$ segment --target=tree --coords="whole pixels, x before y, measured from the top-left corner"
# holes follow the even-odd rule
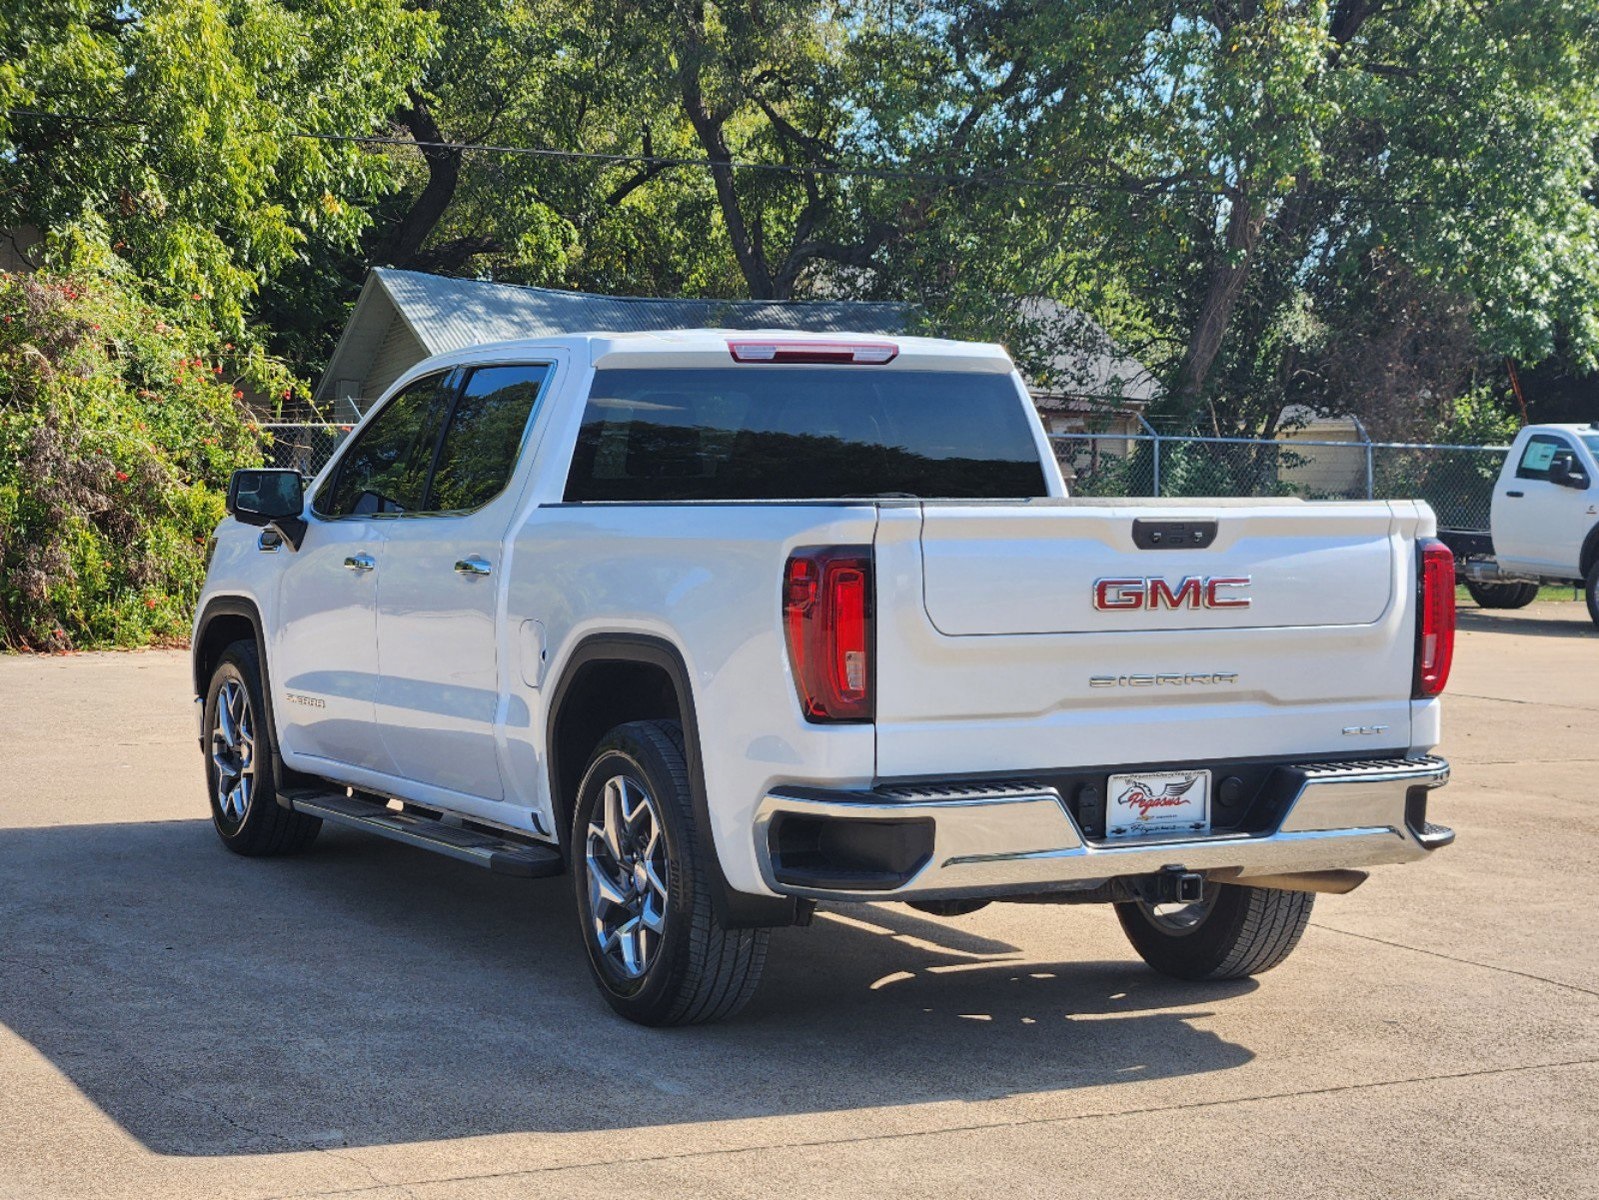
[[[795,0],[749,5],[697,0],[609,0],[535,8],[508,0],[450,0],[439,8],[444,48],[424,87],[394,119],[419,142],[492,140],[637,160],[614,162],[419,147],[426,175],[407,187],[375,259],[424,269],[487,270],[499,277],[628,292],[738,294],[781,300],[813,293],[903,293],[892,249],[929,226],[936,197],[948,197],[951,184],[899,178],[898,170],[959,163],[989,116],[1010,100],[1026,72],[985,80],[957,41],[948,49],[933,27],[902,22],[889,0]]]
[[[260,463],[260,433],[239,404],[245,387],[270,392],[290,385],[288,372],[229,341],[221,331],[182,323],[182,317],[149,302],[127,266],[93,241],[55,238],[50,251],[72,266],[0,276],[0,649],[61,649],[182,640],[205,572],[205,541],[222,517],[223,484],[232,468]]]
[[[998,36],[989,45],[1038,74],[1036,113],[1002,132],[1005,162],[1026,158],[1065,183],[1031,226],[1015,221],[1020,195],[988,192],[976,224],[1013,231],[1018,240],[988,251],[1017,265],[995,273],[1042,283],[1065,300],[1099,291],[1108,325],[1167,377],[1169,416],[1226,430],[1270,431],[1288,402],[1386,412],[1394,395],[1372,375],[1397,366],[1412,379],[1411,399],[1452,395],[1480,362],[1508,354],[1534,362],[1550,352],[1560,328],[1582,356],[1599,348],[1599,227],[1589,193],[1599,100],[1590,83],[1599,64],[1599,7],[1588,0],[1481,5],[1461,0],[1422,0],[1396,7],[1367,0],[1243,0],[1209,3],[1082,4],[1046,38],[1030,30],[1041,6],[996,2],[984,6],[1024,49],[1007,51]],[[1042,71],[1090,58],[1124,66],[1105,86],[1052,88]],[[1372,338],[1391,348],[1387,357],[1369,354]]]
[[[106,0],[0,0],[0,229],[31,225],[56,234],[93,224],[105,230],[111,248],[172,305],[243,335],[253,297],[263,280],[299,259],[353,244],[368,222],[366,206],[393,186],[387,157],[359,145],[314,136],[371,133],[402,100],[430,51],[432,19],[393,0],[158,0],[136,8]]]
[[[656,282],[676,292],[710,286],[770,299],[794,296],[807,263],[821,259],[860,266],[890,234],[881,220],[847,242],[841,214],[859,215],[844,185],[823,176],[735,171],[734,158],[756,158],[775,166],[837,166],[852,98],[835,6],[819,0],[742,5],[676,0],[608,0],[586,4],[516,0],[439,0],[443,47],[434,67],[393,118],[419,145],[426,180],[407,190],[371,252],[377,262],[458,272],[471,261],[502,276],[637,290]],[[640,162],[614,162],[464,151],[426,143],[500,142],[598,155],[639,155]],[[710,171],[651,160],[709,159]]]

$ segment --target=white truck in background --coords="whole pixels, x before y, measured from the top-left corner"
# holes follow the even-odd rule
[[[1439,536],[1455,553],[1458,579],[1482,608],[1515,609],[1530,604],[1543,584],[1570,584],[1585,588],[1587,608],[1594,623],[1599,628],[1599,478],[1599,423],[1587,424],[1544,424],[1525,427],[1513,442],[1493,491],[1489,530],[1442,529]]]
[[[1422,502],[1071,500],[1026,389],[1001,347],[944,341],[700,330],[497,343],[423,361],[398,380],[309,487],[295,471],[238,471],[216,537],[193,635],[194,682],[213,824],[224,845],[243,856],[303,851],[330,821],[514,875],[571,874],[582,939],[598,989],[621,1015],[654,1025],[727,1017],[754,992],[771,927],[806,923],[815,905],[897,901],[950,916],[996,901],[1112,904],[1134,948],[1156,969],[1183,979],[1234,978],[1270,969],[1298,944],[1315,892],[1348,892],[1372,866],[1423,859],[1454,836],[1428,820],[1428,792],[1447,781],[1448,764],[1433,756],[1454,636],[1454,564]]]

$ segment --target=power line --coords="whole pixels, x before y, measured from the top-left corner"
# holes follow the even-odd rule
[[[287,131],[279,136],[328,142],[438,150],[454,153],[487,153],[621,165],[680,167],[819,176],[934,182],[949,185],[1003,185],[1069,191],[1100,191],[1136,194],[1182,190],[1204,195],[1225,196],[1226,190],[1173,180],[1153,181],[1147,184],[1068,181],[999,173],[985,175],[950,173],[904,168],[782,163],[734,159],[721,160],[704,157],[669,156],[624,152],[583,151],[498,144],[423,140],[395,136]],[[148,128],[148,122],[127,118],[108,118],[25,109],[0,110],[10,116],[121,127]]]
[[[1004,186],[1060,192],[1124,194],[1133,196],[1166,195],[1229,198],[1235,194],[1229,189],[1173,179],[1158,179],[1145,182],[1117,182],[1051,179],[1000,172],[981,174],[941,172],[905,168],[759,162],[748,160],[588,151],[482,143],[422,140],[395,136],[287,131],[277,136],[326,142],[440,151],[457,154],[482,153],[616,165],[633,165],[666,169],[695,168],[810,176],[938,183],[945,186]],[[134,119],[90,116],[19,108],[0,110],[5,116],[146,129],[150,123]],[[1473,207],[1470,203],[1460,204],[1417,198],[1389,198],[1360,196],[1365,204],[1394,208],[1444,208],[1462,212]],[[1307,191],[1298,194],[1309,200],[1339,200],[1356,198],[1350,193]]]
[[[1177,181],[1157,181],[1146,185],[1054,180],[1033,176],[1017,176],[1004,172],[982,175],[880,167],[774,163],[747,160],[578,151],[490,144],[416,140],[409,138],[295,132],[289,136],[334,142],[412,147],[460,153],[481,152],[566,160],[672,168],[684,167],[819,176],[931,182],[952,185],[1000,185],[1066,191],[1099,191],[1135,194],[1181,190],[1196,194],[1224,196],[1226,191]]]

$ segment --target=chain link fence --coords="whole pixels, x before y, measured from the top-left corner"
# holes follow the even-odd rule
[[[1166,435],[1152,433],[1059,433],[1050,437],[1074,496],[1195,498],[1295,496],[1307,499],[1424,499],[1435,509],[1441,528],[1487,529],[1492,488],[1507,453],[1507,447],[1311,440],[1289,436],[1279,440]],[[267,465],[292,468],[311,478],[328,462],[352,426],[327,423],[271,423],[263,426]]]
[[[330,459],[352,427],[346,424],[318,423],[278,423],[263,423],[263,452],[267,466],[296,469],[308,479],[314,477]]]
[[[1196,498],[1293,496],[1308,499],[1422,499],[1434,507],[1441,528],[1487,529],[1493,486],[1509,448],[1505,447],[1314,440],[1288,436],[1278,440],[1166,435],[1150,433],[1060,433],[1050,437],[1072,492],[1079,496]]]

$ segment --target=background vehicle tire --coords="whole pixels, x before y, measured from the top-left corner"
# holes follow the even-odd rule
[[[1463,584],[1475,602],[1481,607],[1487,609],[1520,609],[1531,603],[1538,595],[1539,585],[1535,583],[1483,583],[1468,581]]]
[[[1599,628],[1599,560],[1595,560],[1589,571],[1585,586],[1585,594],[1588,611],[1591,619],[1595,626]]]
[[[204,710],[207,787],[215,830],[228,849],[245,856],[268,856],[295,853],[312,844],[322,824],[320,819],[289,811],[278,804],[271,766],[273,754],[255,643],[243,640],[231,644],[221,655],[210,679]]]
[[[1117,915],[1129,940],[1148,965],[1166,975],[1185,980],[1218,980],[1242,978],[1263,972],[1283,962],[1298,943],[1309,920],[1314,894],[1234,885],[1210,885],[1204,902],[1196,905],[1151,906],[1141,902],[1116,904]]]
[[[611,1008],[630,1020],[653,1027],[710,1022],[734,1015],[753,996],[764,962],[768,940],[767,929],[725,930],[717,920],[712,903],[710,867],[713,853],[709,831],[698,828],[693,816],[682,730],[676,722],[642,721],[618,726],[604,737],[591,758],[578,792],[569,846],[582,937],[594,977]]]

